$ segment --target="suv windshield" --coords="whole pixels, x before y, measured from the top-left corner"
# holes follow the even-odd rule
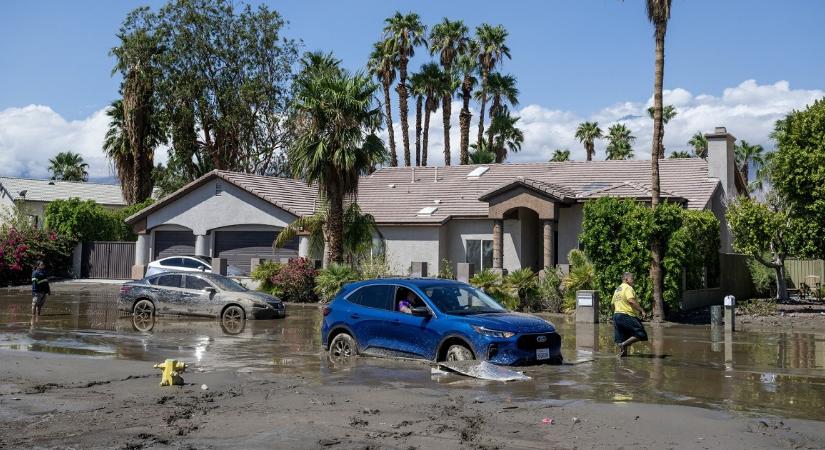
[[[493,299],[482,291],[473,287],[457,285],[433,285],[422,288],[423,292],[427,295],[438,309],[446,314],[461,315],[465,315],[487,313],[502,313],[508,311]]]
[[[231,279],[225,277],[213,276],[208,279],[217,286],[220,290],[232,292],[240,292],[247,291],[247,289],[238,283]]]

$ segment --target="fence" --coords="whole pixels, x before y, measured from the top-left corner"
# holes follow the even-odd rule
[[[81,277],[86,278],[117,279],[130,279],[132,266],[135,260],[135,242],[96,241],[83,243],[81,263]]]
[[[820,283],[825,281],[825,261],[821,260],[787,259],[785,262],[786,272],[786,276],[790,278],[793,287],[798,288],[801,284],[806,282],[806,278],[811,275],[820,277],[819,278]]]

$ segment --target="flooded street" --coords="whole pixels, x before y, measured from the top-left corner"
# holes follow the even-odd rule
[[[320,347],[321,313],[316,307],[291,306],[286,320],[248,321],[240,328],[229,329],[216,320],[170,318],[162,317],[150,322],[138,323],[129,316],[120,316],[114,308],[115,294],[55,295],[49,299],[44,315],[36,323],[30,320],[28,296],[0,296],[0,349],[15,351],[4,355],[3,365],[17,352],[73,355],[105,360],[129,360],[155,363],[171,357],[189,363],[193,371],[204,373],[228,370],[266,378],[267,374],[299,376],[314,385],[340,385],[426,389],[445,394],[461,393],[485,402],[545,401],[550,404],[572,400],[588,400],[613,404],[636,403],[684,405],[756,415],[772,415],[825,421],[825,333],[791,332],[726,332],[705,326],[673,325],[649,328],[650,342],[635,346],[631,358],[616,359],[611,324],[589,326],[553,319],[563,338],[564,366],[525,367],[524,371],[533,380],[516,383],[490,383],[453,376],[435,377],[426,362],[402,361],[363,357],[343,369],[331,365]]]

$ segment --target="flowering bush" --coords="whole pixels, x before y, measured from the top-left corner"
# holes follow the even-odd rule
[[[306,303],[318,301],[315,291],[315,278],[317,274],[312,261],[307,258],[293,258],[286,264],[281,267],[276,274],[272,276],[270,280],[273,286],[272,294],[280,297],[283,301]]]
[[[18,223],[11,223],[0,226],[0,284],[19,283],[27,282],[37,261],[42,260],[46,263],[48,272],[53,275],[67,275],[71,262],[71,257],[75,241],[72,237],[58,234],[56,232],[39,229],[35,226]]]

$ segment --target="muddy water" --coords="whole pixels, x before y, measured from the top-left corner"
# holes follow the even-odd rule
[[[319,331],[322,317],[316,307],[292,307],[286,320],[248,321],[240,327],[228,328],[218,321],[169,318],[140,322],[115,311],[113,294],[50,296],[43,316],[32,322],[28,296],[0,296],[0,349],[71,354],[100,358],[123,359],[157,362],[170,357],[187,361],[197,370],[231,369],[244,372],[294,374],[322,383],[360,384],[467,391],[482,401],[546,401],[549,405],[580,398],[603,402],[636,402],[690,405],[717,409],[825,420],[825,333],[781,332],[744,332],[728,333],[705,326],[649,327],[650,342],[636,345],[631,357],[621,360],[615,358],[610,324],[591,326],[566,322],[556,323],[563,338],[565,365],[524,368],[531,381],[507,384],[474,380],[455,376],[433,376],[427,363],[363,357],[345,366],[331,364],[321,352]]]

